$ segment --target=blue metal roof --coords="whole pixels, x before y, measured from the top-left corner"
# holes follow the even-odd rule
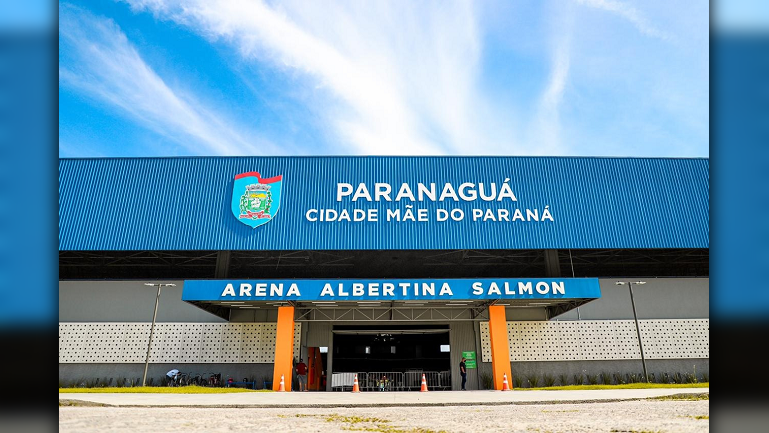
[[[222,250],[489,249],[610,248],[709,248],[709,160],[693,158],[497,157],[186,157],[182,158],[108,158],[59,160],[59,250]],[[282,176],[281,182],[270,184],[273,189],[272,218],[265,224],[254,215],[255,229],[235,217],[241,195],[244,182],[236,183],[235,176],[258,171],[263,178]],[[393,200],[404,183],[417,195],[418,184],[435,183],[438,195],[447,183],[455,190],[468,181],[476,191],[483,182],[487,197],[494,182],[498,194],[505,182],[517,200],[504,197],[501,201],[471,200]],[[319,214],[307,213],[310,209],[377,210],[377,221],[310,221]],[[352,200],[354,193],[337,198],[337,183],[348,183],[356,191],[361,182],[373,198]],[[459,209],[465,214],[462,220],[436,221],[438,209]],[[376,182],[391,185],[390,200],[373,201]],[[424,209],[427,221],[403,220],[404,211]],[[401,221],[387,221],[387,210],[401,212]],[[537,219],[526,218],[526,210],[539,213]],[[525,218],[512,221],[517,208]],[[542,219],[545,207],[552,218]],[[473,209],[479,209],[484,217],[478,218]],[[244,183],[259,183],[254,176]]]

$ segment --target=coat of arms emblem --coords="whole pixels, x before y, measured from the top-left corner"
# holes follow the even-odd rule
[[[271,221],[279,209],[281,195],[282,175],[266,178],[262,178],[259,172],[248,172],[236,175],[233,188],[231,209],[234,216],[241,222],[254,228]]]

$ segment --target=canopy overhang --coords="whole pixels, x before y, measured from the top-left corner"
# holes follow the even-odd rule
[[[251,310],[274,310],[282,306],[293,306],[296,310],[296,321],[411,321],[480,320],[487,320],[487,306],[500,305],[509,308],[537,308],[545,310],[549,319],[600,297],[599,282],[594,278],[524,279],[491,279],[339,280],[191,280],[184,283],[182,299],[229,321],[234,311]]]

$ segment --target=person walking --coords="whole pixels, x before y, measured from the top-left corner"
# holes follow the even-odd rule
[[[297,379],[299,386],[299,391],[308,391],[307,386],[307,366],[300,357],[298,364],[297,362],[296,367]]]
[[[462,379],[461,386],[461,390],[466,390],[467,371],[466,370],[466,358],[463,357],[459,365],[460,372]]]

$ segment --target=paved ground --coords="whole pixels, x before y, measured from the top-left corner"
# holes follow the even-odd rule
[[[60,404],[79,399],[77,406],[59,406],[59,432],[227,432],[250,431],[289,432],[338,432],[361,431],[389,433],[479,432],[673,432],[692,433],[709,431],[709,400],[650,400],[645,398],[686,393],[710,393],[706,388],[689,389],[582,391],[526,391],[500,392],[482,391],[418,393],[270,393],[178,395],[164,394],[60,394]],[[88,406],[108,404],[117,406]]]
[[[161,406],[212,407],[311,407],[374,406],[453,405],[486,404],[491,405],[500,404],[546,402],[575,402],[637,399],[678,394],[709,393],[709,388],[671,388],[667,389],[633,389],[611,390],[553,391],[539,390],[535,391],[519,390],[509,392],[489,391],[393,392],[363,392],[359,393],[343,392],[305,392],[267,393],[257,392],[218,394],[160,394],[116,393],[69,393],[59,394],[59,399],[71,399],[118,406]]]

